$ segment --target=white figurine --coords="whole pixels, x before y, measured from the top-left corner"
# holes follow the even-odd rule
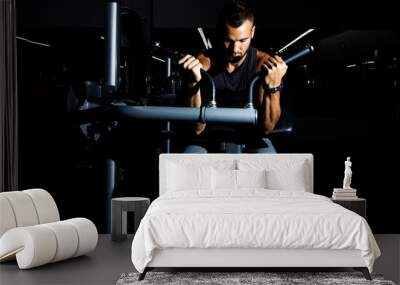
[[[343,185],[343,189],[352,189],[350,185],[351,184],[352,172],[351,168],[352,164],[351,160],[350,162],[350,157],[347,157],[347,160],[345,162],[345,168]]]

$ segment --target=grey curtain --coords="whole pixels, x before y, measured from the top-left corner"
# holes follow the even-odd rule
[[[16,13],[15,0],[0,0],[0,191],[18,190],[18,121],[17,80],[17,58],[16,35]]]

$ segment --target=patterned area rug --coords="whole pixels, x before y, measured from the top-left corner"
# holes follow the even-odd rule
[[[269,285],[316,284],[341,285],[354,284],[395,285],[393,281],[384,280],[382,276],[372,274],[373,281],[366,280],[361,272],[148,272],[144,280],[138,281],[139,273],[132,273],[122,274],[116,284],[119,285],[139,285],[155,284],[160,285],[167,284],[171,285],[198,284],[228,285],[265,284]]]

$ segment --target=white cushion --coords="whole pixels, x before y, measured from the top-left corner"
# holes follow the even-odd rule
[[[58,222],[43,224],[44,227],[48,227],[52,231],[56,238],[57,243],[57,247],[55,255],[51,261],[51,262],[55,262],[69,258],[74,256],[77,251],[78,247],[79,240],[78,233],[70,224],[64,221],[62,222]]]
[[[267,188],[267,183],[266,170],[222,170],[212,168],[212,179],[213,189],[217,191],[238,190],[244,188]]]
[[[96,227],[90,220],[82,218],[76,218],[60,222],[58,210],[54,200],[48,192],[42,189],[29,189],[31,190],[4,192],[0,193],[0,262],[17,258],[18,266],[22,269],[26,269],[42,265],[50,262],[54,262],[85,254],[91,251],[96,247],[98,239],[98,235]]]
[[[0,194],[0,237],[7,231],[10,229],[14,228],[17,226],[16,221],[13,210],[10,203],[6,197]]]
[[[17,262],[20,269],[26,269],[42,265],[51,262],[55,255],[57,250],[57,240],[52,230],[42,225],[34,225],[36,226],[20,227],[14,228],[6,232],[0,239],[0,262],[4,259],[8,260],[11,258],[16,256]]]
[[[39,221],[39,224],[55,222],[60,220],[58,209],[54,200],[52,196],[46,190],[40,189],[28,189],[21,192],[28,194],[34,203],[34,204]]]
[[[273,170],[266,171],[268,189],[277,190],[300,191],[306,191],[307,182],[301,167],[296,167],[298,168],[288,169],[284,171],[280,171],[272,169]]]
[[[181,191],[197,189],[198,190],[211,189],[211,167],[205,166],[193,165],[187,164],[187,165],[170,162],[168,170],[170,174],[167,181],[168,185],[167,186],[168,191]]]
[[[30,190],[18,191],[9,191],[0,193],[1,216],[2,218],[0,222],[0,236],[6,232],[6,230],[16,227],[27,226],[58,221],[60,220],[58,209],[54,200],[50,194],[46,190],[40,189],[28,189]]]
[[[85,254],[91,251],[96,247],[98,240],[98,236],[96,227],[90,220],[82,218],[77,218],[68,220],[51,223],[25,227],[20,227],[14,228],[6,232],[0,239],[0,261],[7,260],[16,256],[17,262],[20,269],[26,269],[31,268]]]
[[[78,247],[74,255],[74,257],[80,256],[92,251],[96,248],[98,240],[98,233],[95,225],[89,220],[85,218],[72,218],[74,219],[65,220],[64,222],[71,224],[75,229],[78,233],[79,239]]]
[[[160,195],[170,191],[195,190],[199,190],[199,192],[211,191],[212,187],[211,174],[211,168],[220,169],[236,169],[236,163],[235,159],[227,159],[218,154],[210,156],[210,155],[205,156],[201,154],[161,154],[159,158],[160,160],[159,169],[160,177],[159,182],[160,190]],[[199,168],[203,170],[206,177],[200,181],[196,179],[192,181],[187,181],[190,179],[184,178],[185,181],[176,181],[182,179],[183,179],[182,173],[186,173],[190,177],[196,177]],[[187,169],[182,171],[181,171],[183,167]]]
[[[7,192],[2,192],[1,195],[7,199],[10,204],[13,211],[15,217],[16,225],[19,227],[35,225],[39,223],[38,216],[34,205],[32,200],[29,195],[21,191],[11,191]]]
[[[293,159],[285,159],[276,157],[276,159],[265,160],[257,159],[238,159],[238,170],[266,170],[267,189],[281,190],[296,191],[306,191],[306,189],[311,189],[309,178],[309,174],[310,170],[308,165],[307,160],[301,159],[297,160]]]
[[[212,168],[212,188],[217,191],[220,190],[236,190],[237,188],[237,183],[236,170],[226,169],[218,169]]]
[[[240,170],[240,169],[236,171],[237,175],[237,186],[239,189],[242,188],[267,188],[267,180],[266,171],[265,169],[261,170]]]

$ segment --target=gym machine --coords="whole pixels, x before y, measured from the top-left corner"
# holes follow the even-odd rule
[[[115,99],[120,86],[120,5],[118,1],[114,0],[106,2],[105,7],[105,95],[106,98],[102,104],[96,103],[90,103],[81,108],[78,115],[80,124],[84,124],[93,120],[106,122],[112,125],[118,124],[118,121],[135,120],[158,121],[166,121],[165,130],[167,134],[165,144],[165,152],[170,152],[170,139],[168,134],[171,130],[170,123],[182,121],[187,122],[243,124],[248,125],[256,125],[257,121],[257,111],[253,106],[253,89],[257,81],[265,74],[266,70],[255,75],[249,86],[247,103],[241,108],[218,108],[217,105],[215,85],[211,76],[205,71],[201,71],[204,79],[207,80],[211,87],[211,95],[208,103],[200,108],[184,107],[152,106],[132,106],[123,101]],[[109,157],[104,161],[105,177],[106,214],[106,230],[110,230],[110,210],[112,196],[116,181],[116,161]],[[171,64],[176,62],[184,55],[179,52],[170,48],[165,47],[156,42],[152,47],[153,50],[157,50],[162,52],[167,56],[165,60],[167,71],[167,76],[171,76]],[[289,57],[283,57],[287,64],[312,52],[314,47],[307,45],[304,49]]]

